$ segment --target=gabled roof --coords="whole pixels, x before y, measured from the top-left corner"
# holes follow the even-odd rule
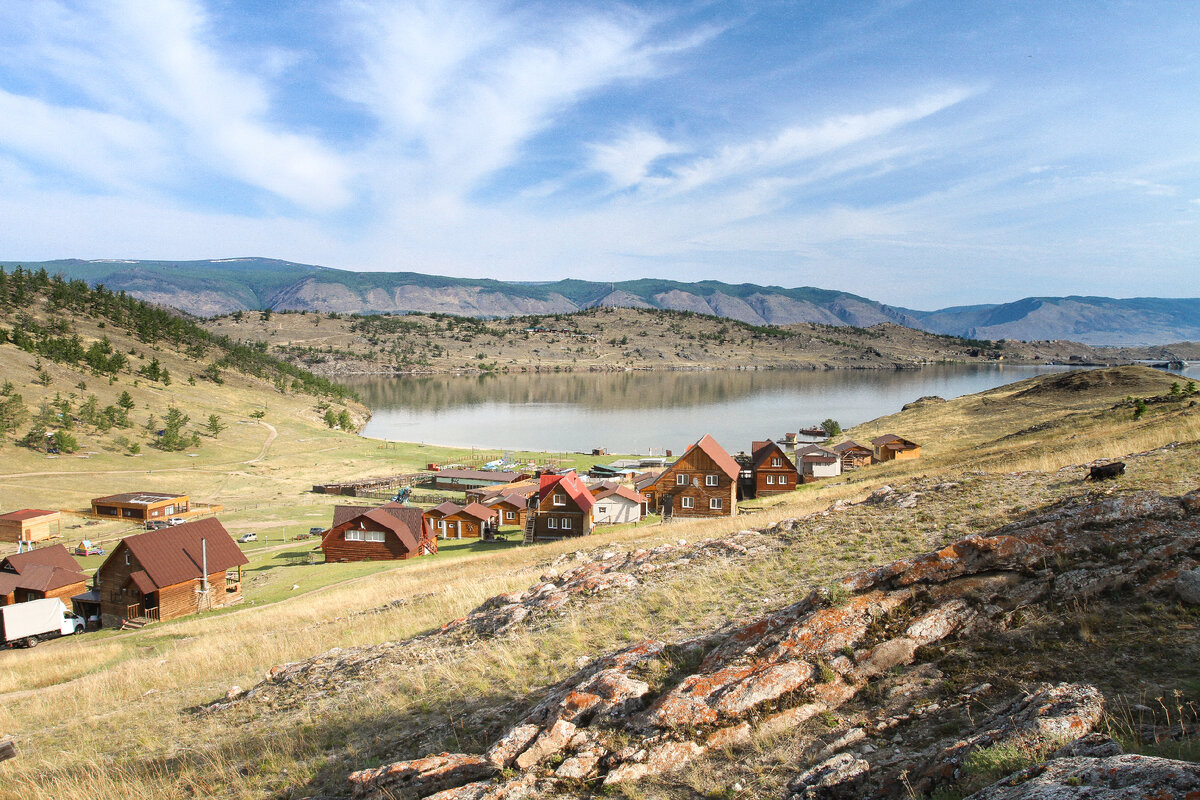
[[[0,521],[6,521],[10,522],[23,521],[39,517],[58,514],[60,512],[35,509],[22,509],[20,510],[6,513],[0,516]]]
[[[444,477],[461,480],[481,480],[501,484],[514,482],[526,477],[526,473],[460,469],[447,469],[434,472],[434,477]]]
[[[842,454],[850,450],[855,449],[870,453],[872,449],[851,440],[848,440],[837,445],[833,446],[832,450],[837,453]]]
[[[336,527],[373,509],[376,506],[339,505],[334,508],[333,518],[331,528]]]
[[[100,568],[101,573],[124,545],[138,561],[151,585],[155,590],[200,578],[204,558],[202,542],[206,544],[208,570],[210,574],[246,564],[248,560],[221,523],[216,518],[206,518],[176,526],[131,536],[122,541]]]
[[[471,516],[482,521],[490,520],[494,515],[495,511],[480,503],[474,502],[462,508],[459,513]]]
[[[739,465],[716,441],[711,435],[706,434],[690,447],[683,457],[694,448],[698,448],[714,462],[723,473],[732,480],[736,480],[740,470]]]
[[[9,556],[0,562],[0,595],[10,594],[14,589],[19,588],[42,592],[46,592],[86,581],[87,577],[81,570],[79,565],[62,544],[51,546]]]
[[[651,471],[637,474],[633,478],[633,482],[636,489],[641,490],[651,486],[655,483],[665,470],[655,472]]]
[[[53,566],[77,572],[81,571],[80,565],[70,554],[66,547],[60,543],[52,546],[39,548],[23,553],[13,554],[0,561],[0,569],[4,569],[5,565],[10,566],[16,573],[22,573],[25,567],[36,564]]]
[[[527,498],[518,494],[508,494],[506,495],[492,497],[484,501],[484,505],[491,506],[497,505],[504,503],[519,508],[527,508]]]
[[[795,466],[776,442],[769,441],[759,441],[753,442],[751,468],[756,470],[762,467],[771,455],[777,453],[783,460],[785,464],[789,469],[794,470]]]
[[[639,504],[649,502],[645,496],[625,485],[619,485],[605,490],[595,496],[597,502],[616,496],[624,498]]]
[[[446,501],[429,510],[426,514],[435,514],[441,516],[449,516],[459,512],[463,508],[457,504],[450,501]]]
[[[919,447],[917,443],[908,440],[894,434],[886,434],[872,440],[872,444],[877,447],[889,445],[900,445],[900,449],[904,449],[910,447]]]
[[[812,463],[814,462],[819,463],[825,461],[834,461],[839,460],[839,454],[830,449],[814,444],[796,451],[796,455],[804,461]]]
[[[409,551],[414,551],[419,547],[425,522],[423,513],[419,508],[411,507],[405,507],[399,504],[389,504],[382,507],[369,510],[361,516],[368,518],[384,527],[396,535]]]
[[[544,500],[550,492],[556,489],[560,489],[572,499],[580,510],[585,513],[589,511],[594,504],[594,499],[583,482],[576,473],[572,472],[561,475],[542,474],[539,492],[539,502]]]

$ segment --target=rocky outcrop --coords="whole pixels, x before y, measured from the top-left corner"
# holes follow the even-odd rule
[[[1100,758],[1079,757],[1053,759],[1005,778],[969,796],[968,800],[1095,800],[1194,800],[1200,797],[1200,764],[1169,759],[1129,754]]]
[[[712,749],[750,741],[756,735],[785,730],[839,708],[880,675],[918,660],[922,648],[973,631],[1004,625],[1014,611],[1036,605],[1055,606],[1132,585],[1149,592],[1173,592],[1178,571],[1200,566],[1200,515],[1196,514],[1198,492],[1179,499],[1141,492],[1090,500],[1072,500],[986,535],[969,536],[941,550],[850,574],[827,589],[811,591],[791,604],[760,617],[737,621],[709,634],[681,642],[645,641],[596,660],[553,688],[482,756],[506,778],[471,782],[470,796],[502,797],[518,791],[554,791],[555,785],[580,781],[609,785],[672,769]],[[1000,712],[969,736],[933,748],[907,775],[927,789],[952,778],[966,753],[1002,740],[1037,741],[1047,747],[1089,733],[1100,714],[1102,698],[1092,686],[1041,686]],[[868,773],[854,762],[806,777],[795,793],[838,791],[840,774],[857,787]],[[534,587],[530,597],[498,599],[476,611],[481,614],[534,602],[555,590]],[[558,578],[574,585],[606,572],[575,568]],[[401,775],[424,769],[421,759],[387,767]],[[363,796],[385,798],[384,792],[369,790]],[[889,796],[882,782],[873,791]]]

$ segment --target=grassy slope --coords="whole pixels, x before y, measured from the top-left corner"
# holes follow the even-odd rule
[[[1019,478],[1014,470],[1055,470],[1091,454],[1110,456],[1200,438],[1200,412],[1184,403],[1152,404],[1143,421],[1113,405],[1129,394],[1146,396],[1164,393],[1170,378],[1151,370],[1127,368],[1080,390],[1068,385],[1019,395],[1020,389],[1047,385],[1052,378],[912,410],[848,433],[861,439],[888,428],[924,443],[925,459],[862,470],[845,482],[808,487],[769,505],[755,516],[604,533],[588,540],[588,546],[643,546],[667,539],[706,537],[820,510],[838,498],[859,499],[879,484],[959,475],[967,495],[891,519],[868,507],[808,522],[796,548],[762,563],[735,563],[677,575],[621,601],[575,610],[551,627],[523,632],[461,652],[434,648],[419,667],[407,663],[362,683],[346,675],[345,690],[288,712],[254,708],[242,713],[194,718],[183,709],[219,696],[231,685],[251,686],[270,666],[327,650],[403,638],[463,614],[486,597],[533,583],[548,561],[579,546],[577,541],[417,560],[264,608],[248,608],[153,626],[132,636],[91,636],[53,643],[33,651],[0,653],[0,703],[0,729],[17,735],[27,756],[0,767],[0,797],[175,797],[191,792],[219,798],[343,791],[346,772],[387,759],[446,749],[474,751],[532,696],[573,669],[576,661],[645,635],[676,637],[712,627],[731,617],[777,606],[853,567],[927,549],[966,533],[995,526],[1014,512],[1078,490],[1077,479]],[[1156,454],[1118,487],[1148,486],[1177,494],[1195,486],[1200,465],[1193,446]],[[46,687],[34,692],[20,692],[31,673]],[[286,477],[267,473],[263,485]],[[307,566],[286,567],[301,576]]]

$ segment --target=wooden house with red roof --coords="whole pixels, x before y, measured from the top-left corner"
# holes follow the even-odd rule
[[[21,509],[0,515],[0,542],[16,542],[33,543],[61,536],[61,517],[58,511],[35,509]]]
[[[851,440],[848,440],[830,448],[841,457],[843,471],[855,469],[872,463],[874,455],[874,450]]]
[[[675,463],[648,485],[639,485],[639,489],[646,497],[651,508],[659,510],[665,517],[679,516],[693,517],[731,516],[737,513],[737,485],[740,468],[737,462],[711,436],[707,434],[689,448]]]
[[[58,544],[8,556],[0,561],[0,606],[40,599],[57,598],[69,601],[71,597],[85,591],[87,580],[78,563],[63,545]]]
[[[886,434],[872,440],[875,462],[914,459],[920,456],[920,445],[893,434]]]
[[[800,482],[800,475],[795,465],[779,444],[771,440],[753,441],[749,469],[753,477],[755,497],[784,493],[795,490]]]
[[[483,536],[485,526],[494,525],[497,515],[495,510],[475,501],[463,506],[448,501],[423,513],[431,525],[437,537],[447,539],[475,538]]]
[[[366,506],[335,506],[332,526],[322,537],[321,547],[326,563],[406,559],[437,552],[436,538],[430,525],[420,509],[393,502],[380,507]]]
[[[580,477],[574,471],[563,474],[543,474],[540,478],[540,485],[536,507],[527,530],[526,540],[547,540],[587,535],[592,532],[594,525],[592,511],[595,500]]]
[[[242,568],[249,561],[221,523],[213,517],[127,537],[116,546],[97,571],[95,578],[103,626],[122,626],[126,621],[138,624],[168,619],[241,602]]]

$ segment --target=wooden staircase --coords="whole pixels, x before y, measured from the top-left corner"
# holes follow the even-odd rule
[[[524,534],[522,544],[527,545],[533,544],[535,540],[534,536],[535,526],[535,518],[532,514],[527,517],[524,529]]]

